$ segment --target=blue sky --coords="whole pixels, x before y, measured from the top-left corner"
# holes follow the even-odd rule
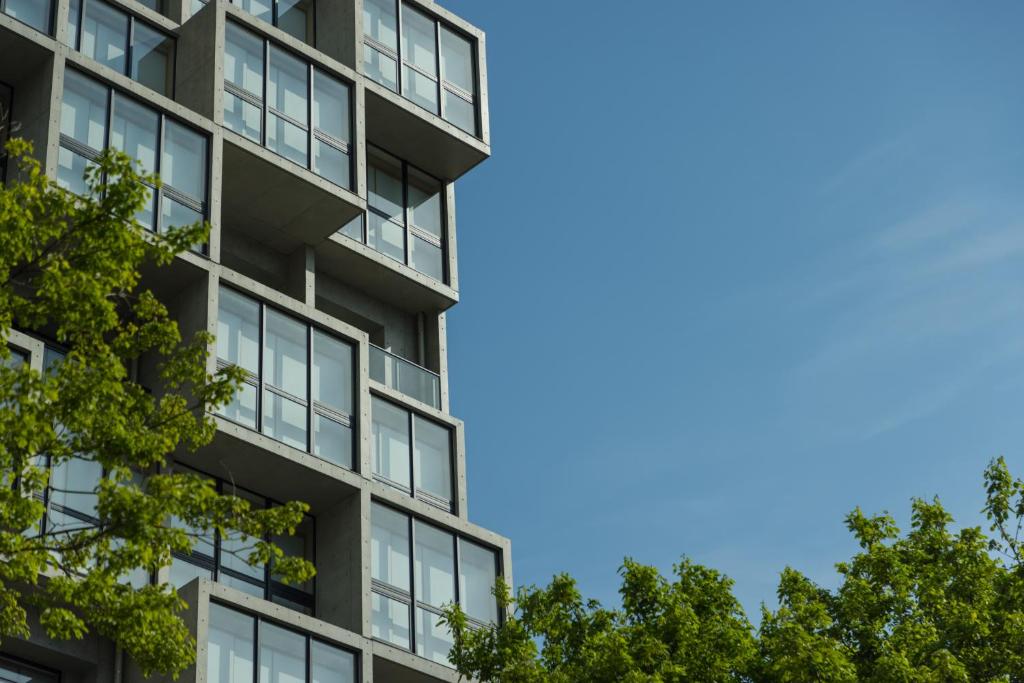
[[[911,496],[939,496],[963,522],[980,522],[982,468],[1000,453],[1024,476],[1024,58],[1024,5],[1018,2],[585,2],[446,0],[445,6],[487,31],[493,157],[457,184],[461,303],[448,315],[453,413],[466,420],[471,520],[512,537],[515,583],[544,583],[557,571],[571,572],[587,595],[614,602],[623,555],[667,569],[683,554],[728,573],[752,617],[762,599],[772,601],[779,571],[788,563],[828,586],[835,584],[834,564],[854,551],[842,517],[858,503],[868,512],[889,510],[905,523]]]

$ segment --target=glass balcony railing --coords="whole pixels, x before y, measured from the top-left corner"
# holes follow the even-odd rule
[[[369,372],[370,378],[414,399],[438,409],[441,409],[440,390],[440,378],[438,374],[424,368],[371,344],[369,356]]]

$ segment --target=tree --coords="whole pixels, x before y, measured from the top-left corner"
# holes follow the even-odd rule
[[[40,624],[52,639],[80,638],[92,632],[113,640],[145,671],[176,674],[195,660],[195,643],[179,614],[185,605],[169,584],[133,586],[125,579],[132,571],[154,572],[171,561],[171,552],[189,552],[198,533],[232,533],[253,539],[246,559],[255,566],[274,560],[276,574],[293,583],[310,578],[315,570],[306,560],[286,556],[264,537],[293,533],[308,506],[297,501],[267,510],[251,508],[245,498],[218,494],[206,480],[161,468],[178,447],[196,450],[212,441],[216,428],[208,413],[229,401],[242,377],[234,367],[208,375],[205,362],[213,338],[204,332],[185,343],[164,305],[140,280],[143,265],[168,266],[178,253],[204,242],[210,227],[204,223],[153,236],[134,222],[149,193],[144,182],[156,187],[160,179],[137,173],[128,157],[108,149],[86,172],[88,195],[78,198],[45,177],[26,142],[14,138],[7,146],[17,179],[0,188],[0,340],[0,473],[0,639],[29,636],[28,606],[38,610]],[[94,523],[42,529],[44,492],[55,493],[49,473],[73,461],[104,472],[93,490],[56,492],[62,495],[95,496]],[[7,346],[13,330],[44,333],[68,350],[62,361],[41,372],[15,360]],[[148,391],[131,377],[130,367],[141,360],[159,365],[160,385]]]
[[[496,591],[502,605],[515,611],[501,625],[473,629],[457,605],[445,611],[455,641],[450,657],[463,676],[505,683],[541,681],[752,681],[773,683],[870,681],[920,683],[965,681],[1024,682],[1024,480],[1013,478],[1002,457],[990,463],[984,474],[990,536],[976,526],[953,531],[953,520],[938,501],[913,500],[910,531],[903,535],[889,515],[866,516],[857,508],[846,517],[846,524],[861,548],[850,560],[836,564],[840,582],[835,590],[824,589],[790,567],[780,574],[777,609],[763,607],[757,630],[747,620],[732,593],[730,579],[685,559],[675,567],[675,578],[671,583],[655,570],[627,559],[622,568],[621,607],[612,610],[582,599],[574,581],[568,575],[557,575],[547,588],[525,587],[512,602],[504,585]]]

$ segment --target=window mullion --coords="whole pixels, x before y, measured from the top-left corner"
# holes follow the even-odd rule
[[[314,167],[313,156],[313,132],[314,128],[313,109],[314,68],[312,63],[307,63],[307,136],[307,167],[312,171]]]
[[[312,326],[306,324],[306,350],[307,354],[306,365],[306,414],[307,430],[306,449],[310,454],[314,453],[314,437],[313,433],[314,421],[314,405],[312,387],[313,363],[313,354],[314,352]]]
[[[125,74],[129,79],[131,76],[134,40],[134,33],[136,20],[134,16],[129,14],[128,17],[128,32],[126,38],[127,43],[125,52],[126,56],[125,70]]]
[[[415,430],[414,417],[411,411],[407,411],[408,419],[409,451],[409,477],[411,494],[415,499],[417,490],[418,482],[415,476]]]
[[[263,105],[261,109],[261,146],[266,147],[267,134],[267,130],[269,119],[268,113],[269,101],[269,80],[270,56],[269,41],[263,39],[263,84],[262,93]]]
[[[403,95],[403,59],[404,59],[402,47],[403,28],[402,15],[402,4],[401,0],[395,0],[396,16],[396,76],[396,83],[398,90],[398,94]]]
[[[444,108],[443,87],[442,88],[443,77],[441,63],[441,57],[440,22],[434,20],[435,58],[435,65],[437,80],[435,86],[438,102],[438,113],[443,119],[445,112]]]
[[[165,122],[166,118],[162,113],[159,117],[159,126],[156,155],[155,164],[155,171],[158,175],[162,169],[162,154],[166,129]],[[155,201],[154,230],[156,234],[162,234],[162,213],[162,200],[163,190],[154,188],[153,197],[151,201]]]
[[[259,344],[257,386],[257,404],[256,426],[259,433],[263,433],[264,393],[264,374],[266,331],[266,324],[265,305],[260,301],[259,308]]]
[[[415,526],[414,520],[412,516],[408,514],[409,551],[410,573],[410,583],[409,588],[410,602],[409,607],[410,629],[409,638],[412,652],[416,653],[416,613],[417,595],[415,589],[416,584],[415,565],[415,549],[416,545]]]

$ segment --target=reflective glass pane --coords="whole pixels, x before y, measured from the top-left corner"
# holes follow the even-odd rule
[[[89,190],[83,176],[86,168],[93,164],[89,160],[63,147],[59,147],[57,181],[64,188],[76,194],[84,196]]]
[[[397,92],[398,88],[397,75],[397,64],[395,60],[372,47],[364,44],[364,71],[367,77],[380,83],[391,90]]]
[[[414,420],[415,442],[414,447],[414,464],[417,488],[444,500],[452,500],[450,434],[448,429],[415,415]]]
[[[248,577],[260,580],[264,580],[264,566],[252,566],[248,564],[247,559],[252,549],[256,539],[240,532],[229,532],[222,536],[221,543],[220,566],[233,570]],[[224,495],[232,495],[246,500],[250,503],[251,509],[261,509],[265,506],[262,500],[242,490],[232,490],[225,484]]]
[[[266,142],[267,148],[304,167],[308,167],[308,156],[307,152],[308,136],[307,131],[292,124],[270,112],[268,116]]]
[[[408,591],[410,587],[409,576],[409,540],[408,517],[382,505],[373,502],[371,512],[372,535],[371,540],[371,577],[400,590]]]
[[[405,260],[404,246],[405,234],[404,227],[382,217],[370,210],[367,215],[368,219],[367,245],[381,253],[404,264]]]
[[[164,140],[160,171],[160,175],[163,182],[181,192],[203,202],[206,197],[206,137],[187,128],[170,119],[166,119]]]
[[[417,600],[436,607],[441,607],[455,601],[455,555],[453,535],[416,519],[415,524],[415,548],[414,552],[415,566],[415,592]]]
[[[52,467],[50,475],[50,502],[75,511],[96,518],[98,497],[96,490],[102,477],[102,465],[97,462],[76,458],[70,458]]]
[[[192,208],[174,200],[165,194],[162,199],[161,229],[166,232],[175,228],[189,226],[204,219],[202,214]]]
[[[382,476],[395,483],[410,488],[410,450],[408,412],[374,397],[372,401],[372,440],[374,473]]]
[[[6,0],[2,6],[5,13],[43,33],[49,34],[49,27],[52,10],[52,0]]]
[[[209,631],[207,669],[206,680],[210,683],[253,683],[255,647],[254,637],[255,625],[252,617],[211,602],[209,606]]]
[[[402,8],[402,58],[405,63],[415,65],[419,70],[436,77],[437,73],[435,22],[422,13],[403,3]]]
[[[443,281],[443,254],[441,248],[418,237],[413,237],[410,242],[410,265],[416,270],[438,281]]]
[[[411,224],[437,237],[442,239],[442,185],[439,181],[411,167],[408,172],[409,183],[408,190],[409,216]]]
[[[263,584],[257,585],[251,581],[236,577],[231,575],[226,572],[221,572],[218,576],[218,582],[251,596],[262,598],[266,596],[266,590]]]
[[[197,577],[204,577],[212,580],[212,574],[211,570],[197,565],[180,558],[174,557],[169,569],[169,583],[176,588],[180,589]]]
[[[368,164],[367,173],[368,199],[369,205],[388,217],[404,225],[403,206],[402,172],[400,162],[378,150],[372,150]]]
[[[228,128],[245,136],[258,143],[261,143],[261,109],[250,103],[228,92],[224,92],[224,125]]]
[[[364,241],[363,230],[363,216],[359,215],[344,226],[338,231],[342,234],[352,239],[362,242]]]
[[[157,12],[162,12],[162,0],[139,0],[140,3],[149,8]]]
[[[475,94],[475,87],[472,45],[469,41],[442,25],[440,30],[441,34],[441,50],[442,72],[444,80],[453,84],[470,94]]]
[[[126,153],[127,155],[140,162],[143,170],[147,173],[156,173],[156,160],[159,132],[159,116],[157,112],[141,105],[130,99],[115,92],[110,144],[111,146]]]
[[[321,176],[341,187],[350,188],[350,163],[349,156],[340,149],[315,137],[313,141],[314,155],[314,161],[313,170]]]
[[[252,429],[256,429],[257,387],[248,383],[243,383],[230,402],[218,410],[218,414]]]
[[[306,640],[303,635],[287,630],[266,622],[260,622],[259,659],[260,666],[259,683],[306,683]]]
[[[233,3],[241,7],[242,9],[256,17],[268,22],[272,21],[272,0],[233,0]]]
[[[207,0],[191,0],[191,13],[194,14],[198,12],[207,4]]]
[[[351,345],[336,339],[318,330],[314,330],[314,359],[312,383],[314,400],[345,414],[351,414],[353,410],[353,349]]]
[[[268,103],[271,108],[303,124],[308,125],[308,69],[306,64],[289,53],[271,45],[268,78]]]
[[[64,78],[64,86],[61,113],[61,132],[99,152],[106,147],[106,136],[108,93],[107,88],[72,70],[66,70]]]
[[[376,593],[372,593],[371,601],[372,605],[372,637],[382,640],[406,649],[410,648],[410,621],[409,608],[407,604],[390,599]]]
[[[393,0],[364,0],[363,7],[363,28],[364,34],[387,47],[397,51],[397,18],[396,9],[397,3]]]
[[[4,657],[0,656],[0,681],[16,683],[59,683],[59,676],[40,670],[17,661],[11,660]]]
[[[266,311],[266,333],[264,363],[264,381],[302,399],[307,398],[307,326],[300,322],[269,308]]]
[[[311,683],[355,683],[355,656],[349,652],[314,640],[311,644]]]
[[[402,94],[416,104],[434,113],[439,113],[438,105],[437,82],[404,65],[403,74]]]
[[[460,128],[473,135],[477,135],[475,112],[473,104],[445,89],[443,92],[444,100],[444,118]]]
[[[82,23],[81,52],[92,59],[121,73],[127,73],[127,53],[129,29],[129,20],[128,15],[99,0],[89,0],[85,6],[85,15]]]
[[[312,43],[312,23],[314,11],[313,0],[278,0],[278,17],[277,26],[290,35],[307,43]]]
[[[259,303],[230,289],[221,287],[219,291],[218,319],[216,347],[218,358],[241,367],[255,374],[259,372]]]
[[[497,603],[493,593],[496,577],[496,556],[494,552],[464,539],[460,538],[459,592],[461,605],[467,615],[482,622],[497,623]]]
[[[314,562],[314,552],[315,538],[313,518],[306,516],[292,535],[273,536],[272,541],[284,551],[285,556],[302,558]],[[295,588],[309,593],[313,592],[313,582],[311,580],[306,582],[297,584],[288,584]],[[274,573],[273,579],[280,582],[280,577]]]
[[[448,655],[454,642],[448,626],[440,624],[440,616],[424,609],[416,607],[416,653],[421,656],[444,665],[450,665]]]
[[[284,398],[269,391],[264,391],[263,433],[288,445],[301,450],[307,450],[307,430],[306,426],[307,410],[305,406]]]
[[[65,38],[65,44],[73,49],[77,49],[77,43],[79,35],[81,4],[81,0],[70,0],[67,30],[67,34]]]
[[[156,229],[156,213],[155,208],[156,198],[150,189],[148,198],[142,209],[136,215],[136,219],[145,229],[153,231]]]
[[[131,77],[138,82],[162,94],[171,96],[173,86],[174,40],[158,31],[152,29],[141,22],[135,21],[132,51]]]
[[[226,26],[225,59],[224,58],[225,80],[261,98],[263,94],[263,41],[255,35],[241,28],[229,21]]]
[[[348,142],[350,137],[349,132],[350,121],[349,108],[349,88],[343,83],[320,70],[316,70],[314,76],[313,124],[316,129],[324,132],[342,142]]]
[[[352,440],[353,442],[352,430],[348,427],[327,417],[317,414],[314,418],[314,454],[337,465],[352,469],[353,449]]]

